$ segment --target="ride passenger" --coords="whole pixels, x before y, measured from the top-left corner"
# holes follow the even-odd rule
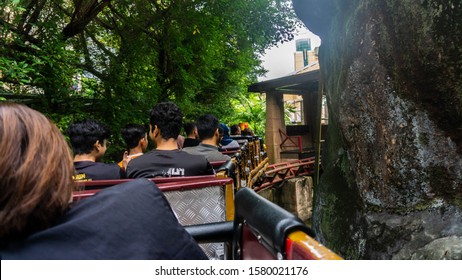
[[[220,142],[221,148],[222,149],[236,149],[240,147],[239,143],[231,138],[229,132],[230,131],[227,125],[223,123],[221,123],[220,126],[222,130],[223,135]]]
[[[163,102],[155,105],[150,114],[150,126],[149,133],[150,137],[156,145],[155,149],[141,156],[131,160],[128,164],[127,169],[127,177],[132,178],[172,177],[184,176],[214,175],[213,168],[204,156],[196,155],[192,155],[184,151],[178,149],[177,138],[180,132],[182,125],[182,112],[173,102]]]
[[[69,136],[71,145],[74,152],[74,165],[76,172],[74,180],[79,181],[118,179],[125,178],[125,171],[116,164],[108,164],[100,162],[107,150],[107,140],[111,134],[105,126],[95,121],[95,120],[88,119],[82,121],[76,122],[70,125],[67,132]]]
[[[187,136],[184,141],[183,146],[183,148],[189,147],[193,147],[199,145],[201,141],[199,139],[197,127],[196,123],[192,122],[186,122],[183,128]]]
[[[0,259],[141,259],[206,259],[206,256],[197,244],[178,222],[167,200],[155,184],[148,180],[141,179],[102,190],[98,194],[70,205],[71,196],[76,184],[72,178],[74,171],[73,162],[67,143],[57,127],[42,114],[23,105],[0,102],[0,178]]]
[[[230,128],[230,135],[233,136],[241,136],[241,129],[239,125],[237,123],[236,125],[232,125]]]
[[[240,146],[241,146],[248,142],[248,139],[243,139],[242,136],[246,136],[243,133],[239,124],[235,124],[230,127],[230,137],[237,141]]]
[[[243,135],[241,136],[255,136],[254,132],[253,131],[253,130],[248,127],[244,129],[241,134]]]
[[[123,138],[127,146],[127,155],[124,154],[124,160],[120,161],[118,165],[125,170],[128,163],[131,159],[141,156],[146,150],[148,146],[148,141],[147,134],[146,130],[144,126],[139,124],[127,124],[121,131],[122,138]]]
[[[218,151],[219,137],[219,122],[217,118],[212,115],[207,114],[199,117],[196,122],[197,129],[200,140],[201,138],[201,142],[198,146],[185,148],[182,150],[192,154],[196,154],[205,156],[209,162],[222,161],[226,161],[231,159],[229,156],[225,155]]]

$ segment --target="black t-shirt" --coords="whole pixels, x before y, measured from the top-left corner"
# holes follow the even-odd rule
[[[57,225],[36,233],[19,243],[11,244],[0,250],[0,259],[66,259],[70,260],[85,259],[111,259],[115,260],[136,259],[140,260],[171,259],[207,259],[207,257],[194,240],[178,222],[166,198],[155,184],[145,179],[139,179],[102,190],[94,196],[76,202]]]
[[[127,178],[142,178],[165,177],[193,176],[204,175],[210,175],[214,174],[213,168],[203,155],[193,155],[180,150],[153,150],[145,154],[130,161],[127,167]]]
[[[187,147],[191,147],[199,145],[201,142],[200,140],[196,139],[188,138],[186,138],[184,139],[183,148]]]
[[[125,178],[125,172],[116,164],[108,164],[99,162],[85,161],[77,161],[79,162],[74,162],[74,166],[76,171],[74,178],[77,181],[101,180],[120,179]]]

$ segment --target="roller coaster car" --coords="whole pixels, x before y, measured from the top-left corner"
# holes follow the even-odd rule
[[[341,258],[313,239],[311,230],[297,217],[278,206],[260,196],[248,188],[241,188],[234,196],[233,179],[225,177],[198,176],[194,177],[160,178],[152,179],[164,193],[180,222],[185,228],[196,240],[210,259],[339,259]],[[94,189],[74,192],[74,201],[96,194],[101,189]],[[98,184],[105,187],[111,184],[121,183],[130,180],[108,180],[104,182],[93,181],[86,184]]]

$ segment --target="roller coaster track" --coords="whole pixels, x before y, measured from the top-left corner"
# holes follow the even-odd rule
[[[267,165],[265,169],[257,179],[253,179],[255,183],[251,186],[257,192],[267,189],[281,183],[282,182],[289,179],[301,176],[311,176],[315,174],[315,158],[313,157],[299,160],[294,160],[286,162],[269,165]]]

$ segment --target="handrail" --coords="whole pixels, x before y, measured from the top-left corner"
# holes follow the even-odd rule
[[[185,226],[185,230],[199,243],[209,243],[226,242],[230,242],[233,237],[233,221],[226,222],[221,222],[204,224],[194,225]]]

